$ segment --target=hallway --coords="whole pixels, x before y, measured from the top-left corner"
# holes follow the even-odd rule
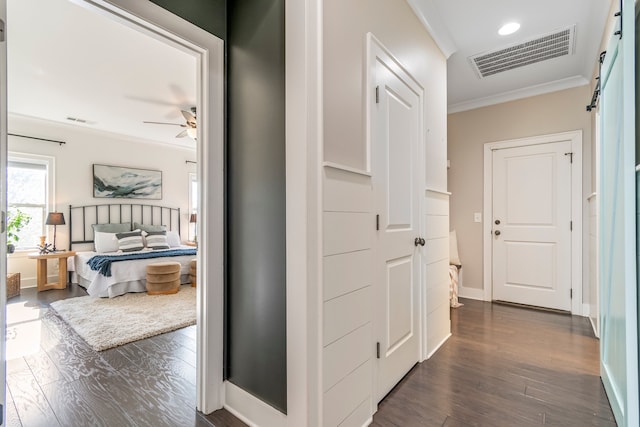
[[[391,393],[380,404],[372,425],[378,427],[401,426],[464,426],[519,427],[544,425],[565,426],[616,426],[612,413],[599,376],[599,341],[595,338],[587,318],[470,300],[461,300],[465,305],[451,312],[452,337],[432,358],[415,367]]]

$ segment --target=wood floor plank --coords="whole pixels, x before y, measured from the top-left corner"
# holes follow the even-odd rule
[[[13,402],[21,423],[25,427],[51,427],[60,425],[43,392],[31,372],[23,370],[7,376],[7,385],[13,398]]]
[[[416,366],[380,404],[374,418],[374,426],[400,425],[415,426],[484,426],[499,427],[553,425],[578,426],[615,426],[612,413],[599,377],[598,340],[594,337],[587,318],[469,300],[461,300],[465,306],[452,310],[451,317],[453,335],[432,358]]]

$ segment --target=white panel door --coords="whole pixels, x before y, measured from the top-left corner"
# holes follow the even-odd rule
[[[571,140],[495,150],[493,154],[493,216],[492,220],[493,234],[493,299],[569,311],[571,307],[571,158]]]
[[[640,423],[638,403],[638,323],[637,264],[636,253],[637,237],[635,157],[635,96],[634,43],[635,6],[633,0],[624,0],[622,14],[623,21],[622,37],[612,33],[601,70],[602,95],[600,105],[601,122],[599,220],[600,249],[599,253],[600,271],[600,356],[602,381],[618,426],[623,427],[637,427]]]
[[[6,210],[6,182],[7,160],[7,63],[6,29],[5,27],[6,19],[6,0],[0,0],[0,105],[0,213],[1,228],[0,239],[0,277],[4,286],[0,286],[0,311],[2,314],[0,317],[0,378],[2,386],[0,388],[0,404],[2,405],[0,426],[6,425],[6,397],[5,393],[6,375],[6,345],[5,341],[6,286],[6,234],[5,230]]]
[[[420,98],[403,80],[379,60],[375,68],[375,78],[378,89],[378,101],[372,108],[372,153],[375,211],[379,216],[379,225],[374,246],[375,258],[375,267],[376,310],[374,314],[375,334],[378,346],[376,397],[378,403],[419,360],[419,291],[420,269],[419,252],[415,240],[419,235],[420,207],[419,170],[419,128]]]

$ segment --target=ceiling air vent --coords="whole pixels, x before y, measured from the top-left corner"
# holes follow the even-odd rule
[[[480,78],[532,64],[558,57],[574,54],[575,25],[568,28],[556,31],[546,35],[499,50],[473,56],[469,58],[470,62]]]

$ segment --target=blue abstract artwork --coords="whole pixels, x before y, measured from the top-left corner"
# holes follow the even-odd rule
[[[151,199],[158,200],[162,199],[162,172],[160,171],[94,164],[93,167],[93,181],[94,197],[99,198],[122,198]]]

